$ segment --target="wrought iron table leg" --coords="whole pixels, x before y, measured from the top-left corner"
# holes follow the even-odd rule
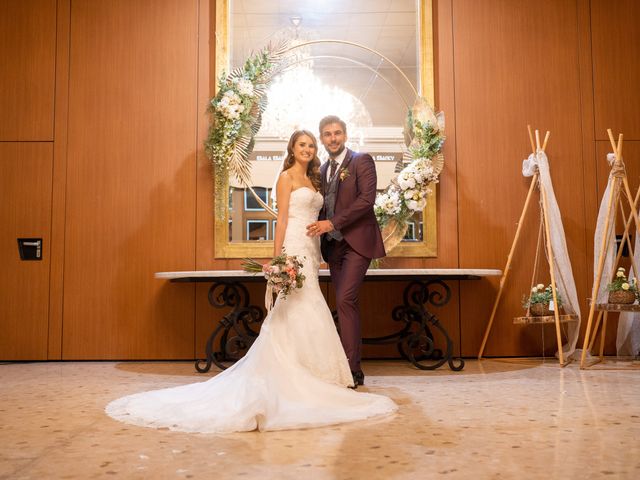
[[[235,281],[220,281],[214,283],[210,288],[208,294],[209,303],[215,308],[233,308],[221,320],[207,340],[205,351],[205,359],[197,359],[194,366],[198,372],[205,373],[209,371],[212,364],[223,370],[227,368],[223,361],[235,361],[241,358],[251,346],[259,334],[251,325],[261,323],[264,318],[263,310],[258,307],[250,304],[248,290],[242,283]],[[220,335],[220,345],[219,350],[213,351],[217,336]]]
[[[403,291],[403,305],[396,307],[393,314],[395,320],[405,321],[410,326],[417,325],[417,330],[407,330],[406,334],[399,339],[398,346],[400,353],[419,369],[426,370],[434,370],[447,363],[452,371],[459,371],[463,369],[465,363],[463,359],[453,357],[453,342],[448,333],[436,316],[426,308],[427,303],[439,307],[446,305],[451,297],[451,291],[444,281],[436,279],[427,281],[412,280]],[[438,330],[446,340],[446,348],[445,353],[435,348],[433,335],[429,325]],[[432,288],[435,286],[440,287],[444,292]],[[424,364],[428,360],[432,360],[434,363]]]

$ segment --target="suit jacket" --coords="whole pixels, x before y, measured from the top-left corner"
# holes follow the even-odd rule
[[[345,157],[339,168],[338,186],[334,214],[331,220],[335,228],[341,232],[345,240],[351,248],[364,257],[371,259],[385,257],[385,251],[379,225],[376,219],[373,207],[375,202],[376,194],[377,178],[375,164],[371,156],[365,153],[357,153],[348,149]],[[321,240],[321,248],[324,260],[328,260],[328,253],[330,246],[326,233]],[[321,168],[322,193],[326,192],[328,161]],[[322,220],[327,219],[324,205],[318,217]]]

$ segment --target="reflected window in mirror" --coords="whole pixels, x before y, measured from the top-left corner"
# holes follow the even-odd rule
[[[269,235],[269,220],[247,220],[246,225],[246,239],[249,240],[260,241],[264,241],[268,239]]]
[[[416,232],[416,226],[415,222],[411,221],[409,221],[407,230],[403,239],[405,241],[417,241]]]
[[[249,189],[243,189],[244,193],[244,207],[245,211],[266,211],[263,207],[253,195]],[[268,195],[269,189],[260,187],[255,187],[254,191],[260,200],[265,203],[269,202]]]

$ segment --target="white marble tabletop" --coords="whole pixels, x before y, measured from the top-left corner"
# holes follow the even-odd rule
[[[497,269],[390,269],[381,268],[377,269],[369,269],[366,274],[368,278],[373,279],[379,277],[392,278],[426,277],[448,279],[470,279],[491,276],[498,276],[502,275],[502,271]],[[193,281],[238,278],[260,278],[263,276],[241,270],[198,270],[196,271],[182,271],[156,272],[155,277],[160,279]],[[330,277],[329,270],[322,268],[319,272],[320,277]]]

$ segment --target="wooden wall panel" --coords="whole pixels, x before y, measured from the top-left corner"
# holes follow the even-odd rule
[[[42,360],[47,358],[47,337],[50,249],[51,189],[51,178],[53,147],[52,143],[0,142],[0,192],[2,199],[0,204],[0,259],[2,266],[0,273],[0,349],[0,360]],[[32,237],[43,238],[43,261],[21,261],[16,243],[18,237]]]
[[[579,0],[577,4],[578,18],[580,85],[582,118],[582,156],[584,181],[583,185],[584,209],[585,214],[584,225],[586,240],[584,249],[586,258],[585,275],[588,286],[587,290],[589,297],[592,286],[591,281],[593,274],[593,240],[597,218],[599,201],[597,189],[597,167],[594,114],[592,54],[591,19],[591,9],[590,0]],[[586,317],[588,313],[583,312],[585,319],[580,327],[583,335],[587,322]],[[591,305],[585,305],[584,311]]]
[[[56,38],[56,0],[1,0],[0,5],[0,63],[2,70],[0,80],[0,141],[53,141],[55,56]]]
[[[599,140],[607,140],[606,128],[611,128],[616,131],[623,132],[627,140],[640,140],[640,74],[640,28],[640,3],[636,0],[617,0],[613,2],[604,0],[592,0],[591,7],[592,42],[596,135]]]
[[[77,0],[71,3],[71,35],[65,251],[63,359],[110,358],[192,358],[194,351],[194,285],[171,285],[153,278],[154,272],[165,270],[189,270],[195,268],[196,139],[197,135],[198,5],[197,1],[167,0],[155,2],[150,10],[147,2],[120,0],[99,2]]]
[[[48,359],[53,360],[60,360],[62,356],[63,308],[64,276],[64,239],[66,215],[66,188],[68,123],[69,64],[70,28],[70,6],[71,0],[58,0],[57,8],[56,71],[54,161],[52,176],[52,196],[51,245],[50,293],[49,316],[49,338]]]
[[[460,255],[460,266],[503,268],[530,183],[521,173],[521,162],[530,152],[526,125],[552,132],[548,150],[557,199],[564,216],[564,226],[580,298],[586,298],[585,259],[584,198],[574,192],[583,188],[581,119],[576,2],[567,0],[542,2],[491,0],[481,2],[458,0],[453,2],[458,203]],[[538,207],[535,201],[526,222],[508,283],[485,353],[489,355],[535,355],[541,353],[540,334],[527,327],[515,327],[511,318],[522,313],[521,297],[529,292],[538,227]],[[463,355],[477,355],[498,282],[462,289],[461,306]],[[549,277],[540,273],[535,281],[546,283]]]

